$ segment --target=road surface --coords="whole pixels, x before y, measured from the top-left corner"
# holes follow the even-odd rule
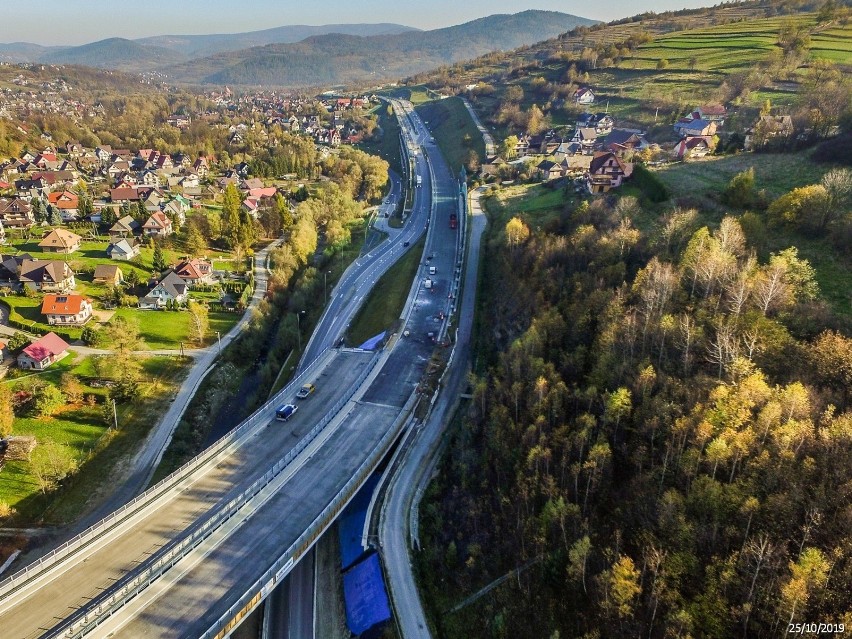
[[[428,421],[421,426],[391,481],[380,523],[379,534],[381,552],[398,625],[402,632],[402,639],[431,639],[430,634],[411,567],[409,526],[411,509],[419,507],[415,497],[423,494],[437,462],[442,436],[452,416],[458,396],[464,388],[470,360],[470,345],[476,298],[476,288],[480,249],[480,240],[486,224],[485,217],[479,206],[480,191],[474,194],[470,220],[471,229],[459,318],[458,337],[453,361],[442,389]]]

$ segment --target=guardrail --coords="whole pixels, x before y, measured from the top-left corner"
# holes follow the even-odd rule
[[[144,563],[117,581],[112,588],[112,592],[106,592],[95,598],[69,618],[46,633],[45,637],[75,639],[87,635],[165,573],[235,515],[287,468],[317,437],[351,399],[373,371],[382,355],[378,352],[351,386],[349,392],[339,399],[316,426],[308,433],[281,459],[266,473],[249,487],[211,515],[193,525],[185,535],[166,544]]]
[[[419,400],[416,393],[412,393],[393,425],[376,445],[368,457],[360,466],[332,500],[297,539],[261,577],[253,583],[243,596],[215,621],[207,631],[201,635],[200,639],[221,639],[236,626],[243,617],[248,606],[252,607],[261,601],[288,572],[300,557],[310,549],[315,541],[333,521],[363,483],[367,476],[376,468]]]
[[[231,452],[230,447],[238,443],[247,436],[250,430],[258,425],[270,408],[281,401],[281,396],[289,392],[310,372],[306,370],[271,399],[253,413],[242,423],[204,451],[149,489],[89,528],[50,552],[0,582],[0,601],[19,590],[62,561],[74,555],[93,540],[120,525],[135,515],[142,513],[146,507],[150,506],[165,494],[174,489],[175,485],[190,477],[200,467],[216,459],[223,454]]]

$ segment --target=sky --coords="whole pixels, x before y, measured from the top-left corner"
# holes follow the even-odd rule
[[[3,17],[0,27],[0,42],[32,42],[45,45],[76,45],[112,37],[137,38],[155,35],[243,32],[294,24],[322,25],[327,24],[391,22],[424,29],[431,29],[457,24],[496,13],[514,13],[527,9],[553,10],[605,21],[637,14],[652,8],[656,11],[713,5],[717,0],[656,0],[652,3],[638,0],[612,0],[590,4],[581,0],[377,0],[325,0],[321,2],[277,0],[149,0],[129,3],[112,0],[0,0]]]

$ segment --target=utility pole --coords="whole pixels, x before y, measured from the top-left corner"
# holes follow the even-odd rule
[[[113,398],[111,399],[112,403],[114,419],[114,428],[117,432],[118,428],[117,413],[116,403],[116,400]]]
[[[325,271],[324,274],[324,296],[325,302],[327,305],[328,301],[327,282],[327,275],[331,273],[331,271]]]
[[[216,331],[218,347],[218,351],[221,355],[221,344],[220,331]]]

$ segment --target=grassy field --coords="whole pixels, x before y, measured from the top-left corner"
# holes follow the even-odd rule
[[[72,521],[97,500],[108,492],[123,460],[135,451],[152,426],[169,405],[169,401],[186,373],[187,361],[172,357],[146,357],[141,360],[143,374],[138,397],[133,402],[118,405],[119,431],[109,431],[101,416],[105,388],[95,388],[87,384],[87,377],[96,376],[93,358],[77,360],[73,353],[43,373],[4,380],[15,389],[25,388],[35,378],[57,384],[62,372],[69,372],[82,377],[85,394],[96,397],[96,405],[66,405],[51,418],[17,417],[13,425],[14,435],[33,435],[41,442],[52,440],[68,446],[80,466],[78,472],[55,492],[41,493],[26,461],[8,461],[3,469],[0,484],[0,500],[17,509],[15,524],[20,526],[63,524]]]
[[[385,160],[390,164],[390,168],[399,174],[402,174],[400,143],[400,128],[395,114],[387,114],[387,106],[383,105],[379,112],[378,124],[382,131],[380,139],[366,141],[358,146],[367,152],[377,155]]]
[[[346,343],[351,346],[357,346],[392,326],[399,318],[418,268],[426,241],[422,239],[412,246],[405,256],[382,276],[352,322],[346,337]]]
[[[484,143],[480,134],[463,103],[459,98],[450,98],[421,104],[416,109],[434,136],[437,143],[454,173],[458,173],[462,166],[466,164],[471,151],[475,152],[480,162],[484,159],[485,152]]]
[[[540,228],[546,225],[551,220],[559,218],[566,206],[574,202],[573,194],[569,197],[562,188],[554,189],[542,184],[529,185],[521,184],[499,189],[493,198],[489,198],[487,206],[490,213],[499,214],[500,218],[495,224],[505,224],[512,216],[518,216],[533,228]]]
[[[145,342],[144,348],[153,350],[174,349],[179,349],[182,342],[185,348],[198,348],[197,344],[192,341],[190,335],[190,316],[188,312],[182,311],[162,311],[142,310],[135,308],[121,308],[116,311],[116,316],[121,316],[137,323],[140,328],[140,334]],[[241,313],[223,312],[209,312],[209,326],[205,345],[214,342],[216,338],[215,331],[219,331],[223,334],[236,324],[241,317]]]
[[[832,166],[811,162],[808,153],[791,154],[745,154],[706,161],[672,165],[657,173],[675,198],[687,198],[691,206],[699,205],[703,224],[716,225],[724,214],[733,213],[718,203],[718,196],[735,174],[754,167],[756,188],[765,191],[769,199],[774,199],[795,188],[817,183]],[[809,260],[816,271],[816,278],[824,297],[838,314],[852,318],[852,255],[840,253],[827,238],[811,237],[787,228],[773,228],[768,230],[765,241],[759,248],[759,256],[765,260],[770,253],[794,246],[798,247],[800,256]]]

